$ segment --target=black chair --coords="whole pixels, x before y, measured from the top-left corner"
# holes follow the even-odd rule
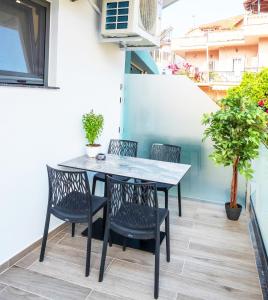
[[[108,177],[108,191],[107,214],[101,262],[99,278],[99,282],[103,281],[104,269],[107,250],[107,246],[111,230],[127,239],[128,238],[142,240],[155,239],[155,270],[154,279],[155,283],[154,288],[154,296],[157,300],[159,292],[159,265],[160,243],[160,226],[165,220],[166,244],[166,260],[170,262],[170,245],[169,222],[169,213],[168,209],[162,208],[158,208],[158,204],[156,183],[137,183],[123,182],[110,177]]]
[[[151,148],[151,153],[150,158],[154,160],[164,161],[167,162],[180,163],[180,159],[181,147],[172,145],[162,144],[153,144]],[[161,183],[157,183],[157,191],[159,191],[164,192],[165,196],[165,208],[168,208],[168,195],[169,189],[173,187],[172,185]],[[177,186],[178,196],[178,204],[179,216],[181,216],[181,193],[180,182]]]
[[[49,191],[47,211],[44,232],[40,255],[40,263],[44,260],[45,251],[51,214],[64,221],[72,223],[72,236],[74,236],[75,230],[75,223],[87,223],[88,227],[87,251],[86,258],[86,268],[85,275],[89,277],[90,267],[91,243],[92,218],[98,211],[106,206],[107,202],[106,198],[91,196],[87,173],[84,171],[69,171],[55,169],[47,166],[49,185]]]
[[[109,145],[108,150],[108,154],[110,154],[122,156],[136,157],[137,155],[137,151],[138,143],[134,141],[127,140],[123,140],[111,139]],[[106,188],[106,174],[100,173],[98,173],[94,175],[92,189],[92,194],[95,195],[96,185],[97,181],[104,182],[105,184],[104,190],[104,194],[105,196],[107,186]],[[119,180],[126,181],[130,179],[128,177],[118,176],[114,175],[113,177]]]

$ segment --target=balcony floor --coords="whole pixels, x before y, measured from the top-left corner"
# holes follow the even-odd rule
[[[161,245],[160,280],[160,294],[159,299],[194,300],[202,299],[206,300],[239,299],[247,300],[262,299],[255,259],[248,231],[246,216],[244,212],[239,222],[231,222],[226,219],[223,205],[219,205],[187,200],[183,200],[183,218],[178,218],[177,213],[176,199],[170,198],[171,224],[171,263],[166,263],[165,258],[165,243]],[[65,229],[53,238],[49,240],[45,259],[43,263],[38,262],[39,249],[30,253],[5,272],[0,275],[0,300],[27,299],[74,299],[100,300],[139,299],[153,299],[153,277],[154,255],[130,249],[123,252],[119,246],[108,247],[107,266],[103,283],[98,283],[98,272],[102,245],[100,241],[93,240],[91,276],[84,278],[86,239],[79,235],[84,226],[78,225],[74,239],[70,235],[70,227]]]

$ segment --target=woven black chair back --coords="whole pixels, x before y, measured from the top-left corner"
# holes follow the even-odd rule
[[[132,183],[116,180],[108,176],[108,213],[112,225],[114,224],[123,228],[127,228],[133,230],[137,230],[141,229],[144,230],[154,228],[158,225],[159,220],[158,211],[158,203],[156,185],[155,183]]]
[[[156,160],[168,162],[179,163],[180,161],[181,147],[173,145],[161,144],[153,144],[151,148],[151,153],[150,158],[154,160]]]
[[[109,145],[108,150],[108,154],[112,154],[122,156],[136,157],[137,155],[137,151],[138,143],[134,141],[125,140],[121,140],[111,139]]]
[[[52,211],[59,211],[72,214],[87,215],[91,213],[90,189],[89,186],[87,174],[86,172],[68,171],[55,169],[48,166],[47,167],[49,183],[49,203],[51,207]]]

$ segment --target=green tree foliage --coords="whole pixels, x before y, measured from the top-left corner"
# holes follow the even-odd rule
[[[256,103],[262,99],[268,97],[268,68],[263,68],[260,72],[256,73],[250,72],[246,72],[243,76],[243,78],[239,86],[229,89],[228,92],[227,96],[232,98],[233,97],[239,96],[241,98],[247,98],[251,101],[255,103]]]
[[[251,91],[246,92],[246,82],[250,77],[256,75],[246,75],[242,86],[231,90],[228,94],[228,96],[220,101],[221,108],[217,112],[203,115],[203,124],[207,126],[204,134],[204,139],[210,137],[214,146],[214,151],[210,156],[215,163],[225,166],[233,165],[233,175],[231,189],[230,205],[232,208],[237,207],[237,173],[239,172],[248,179],[252,177],[253,171],[251,164],[251,160],[257,157],[259,153],[259,147],[262,141],[267,140],[267,130],[268,114],[255,104],[259,98],[259,96],[251,98]],[[263,96],[265,92],[263,90],[257,94]],[[244,93],[244,97],[240,96]],[[267,88],[268,91],[268,83]]]
[[[102,132],[104,124],[104,120],[103,115],[99,114],[99,115],[94,113],[92,109],[90,112],[91,113],[85,114],[83,115],[82,120],[83,125],[86,135],[86,137],[89,143],[89,145],[94,145],[95,142]]]

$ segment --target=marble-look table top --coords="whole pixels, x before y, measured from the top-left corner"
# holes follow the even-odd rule
[[[65,162],[59,164],[60,166],[72,168],[82,170],[95,172],[99,172],[107,174],[123,176],[138,179],[149,181],[156,182],[164,183],[172,185],[177,185],[188,171],[191,167],[190,165],[166,162],[140,158],[127,157],[112,155],[106,155],[106,160],[102,161],[97,160],[94,158],[90,158],[86,155],[84,156],[78,157]]]

